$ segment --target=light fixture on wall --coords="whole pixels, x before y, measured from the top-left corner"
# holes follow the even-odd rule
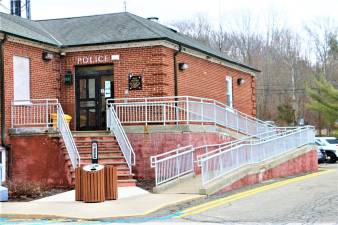
[[[43,52],[42,55],[42,59],[46,61],[48,61],[54,59],[54,54],[50,52]]]
[[[183,71],[189,68],[189,65],[185,63],[179,63],[179,68],[182,72]]]
[[[237,83],[239,86],[245,83],[245,80],[242,78],[238,78],[237,81]]]

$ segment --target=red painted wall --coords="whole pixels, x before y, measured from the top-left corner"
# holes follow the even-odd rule
[[[276,178],[285,177],[299,174],[304,173],[314,172],[318,170],[317,152],[316,150],[312,150],[308,152],[286,162],[274,168],[265,171],[261,174],[254,174],[246,176],[228,186],[223,188],[218,192],[226,192],[238,189],[242,187],[259,183],[265,180],[270,180]]]
[[[164,133],[142,134],[127,134],[130,141],[135,152],[137,158],[136,159],[135,173],[138,178],[149,179],[154,179],[154,168],[150,168],[150,157],[159,154],[182,147],[190,145],[196,147],[208,144],[214,144],[223,143],[232,139],[216,133],[198,133],[185,132],[181,133]]]
[[[70,184],[70,176],[68,176],[68,170],[64,156],[60,148],[59,139],[57,138],[52,138],[47,135],[37,135],[33,136],[11,136],[11,142],[12,146],[11,153],[11,173],[12,181],[17,182],[23,182],[41,184],[51,186],[68,187]]]

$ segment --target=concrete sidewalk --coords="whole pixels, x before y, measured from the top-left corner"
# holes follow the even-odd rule
[[[167,206],[174,205],[186,201],[196,199],[202,197],[201,195],[191,194],[156,194],[146,193],[144,194],[122,198],[115,201],[108,201],[101,203],[87,203],[72,201],[67,197],[63,199],[61,198],[49,197],[50,199],[28,202],[16,202],[0,203],[0,216],[4,216],[27,217],[32,218],[36,217],[40,218],[61,217],[65,218],[88,219],[96,219],[111,218],[135,216],[139,216],[146,215]],[[63,196],[70,196],[68,193]]]

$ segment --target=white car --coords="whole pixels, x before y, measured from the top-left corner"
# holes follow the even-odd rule
[[[325,150],[327,157],[328,162],[331,163],[335,163],[338,159],[338,142],[337,138],[333,137],[316,137],[315,140],[316,144],[317,144],[319,149]]]

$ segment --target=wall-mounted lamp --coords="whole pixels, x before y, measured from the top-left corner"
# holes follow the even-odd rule
[[[54,54],[50,52],[43,52],[42,55],[42,59],[46,61],[48,61],[54,59]]]
[[[67,85],[72,85],[73,81],[73,79],[72,72],[69,70],[68,70],[65,75],[64,78],[64,83]]]
[[[245,82],[246,81],[242,78],[238,78],[237,80],[237,84],[240,85],[244,84]]]
[[[185,70],[189,68],[189,65],[185,63],[179,63],[179,68],[181,71]]]

